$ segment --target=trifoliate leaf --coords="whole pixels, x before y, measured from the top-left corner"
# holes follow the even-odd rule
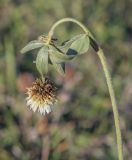
[[[45,44],[41,42],[38,41],[38,40],[34,40],[30,42],[20,51],[22,54],[34,49],[41,47]]]
[[[41,48],[38,53],[36,60],[36,66],[41,75],[46,74],[48,71],[48,46],[45,46]]]
[[[74,41],[69,48],[66,54],[69,55],[83,54],[83,53],[87,52],[87,51],[89,48],[89,42],[90,44],[89,38],[86,34],[82,34],[79,38]]]
[[[53,60],[55,64],[56,63],[59,63],[64,62],[70,60],[74,58],[74,56],[68,55],[65,54],[58,50],[56,50],[58,49],[52,46],[50,46],[49,55],[49,56],[52,62]]]

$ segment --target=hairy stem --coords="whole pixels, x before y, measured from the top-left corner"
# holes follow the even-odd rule
[[[80,22],[72,18],[64,18],[60,20],[55,23],[51,28],[48,35],[48,39],[47,44],[49,44],[54,33],[55,28],[62,23],[67,22],[71,22],[75,23],[82,28],[83,31],[95,40],[91,33],[87,28],[86,26],[85,26]]]
[[[102,49],[98,49],[100,50],[97,52],[102,65],[106,80],[110,96],[112,104],[113,111],[115,124],[116,131],[117,143],[118,154],[119,160],[123,160],[122,144],[121,132],[120,130],[119,115],[116,101],[115,97],[115,93],[114,92],[112,83],[110,74],[108,70],[105,57]]]
[[[98,55],[102,65],[106,80],[110,96],[111,99],[113,112],[115,125],[116,131],[117,142],[118,158],[119,160],[123,160],[123,156],[122,143],[121,133],[120,129],[119,116],[118,110],[116,102],[115,94],[114,92],[112,83],[110,74],[107,67],[106,60],[104,54],[102,50],[97,43],[95,39],[91,33],[87,28],[86,26],[85,26],[80,22],[72,18],[66,18],[62,19],[58,21],[54,24],[50,30],[48,35],[48,39],[47,44],[49,44],[53,35],[55,28],[60,24],[66,22],[71,22],[75,23],[81,27],[85,33],[89,36],[90,40],[90,43],[93,48],[97,53],[97,55]]]

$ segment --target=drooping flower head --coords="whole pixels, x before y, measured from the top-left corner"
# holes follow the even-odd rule
[[[30,108],[31,109],[35,112],[36,111],[40,112],[40,113],[45,115],[46,113],[50,113],[53,107],[55,102],[56,102],[56,93],[57,89],[52,81],[51,81],[47,78],[46,77],[44,83],[41,79],[37,79],[30,88],[27,88],[27,93],[28,97],[26,98],[27,102],[27,104]]]

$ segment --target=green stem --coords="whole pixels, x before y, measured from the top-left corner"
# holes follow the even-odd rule
[[[42,82],[45,82],[45,78],[44,75],[41,75],[41,78]]]
[[[97,53],[97,55],[98,55],[102,65],[106,80],[110,96],[111,99],[113,112],[115,125],[116,131],[117,142],[118,158],[119,160],[123,160],[123,156],[122,143],[121,133],[120,129],[119,116],[118,110],[116,102],[115,94],[114,92],[112,83],[110,74],[107,67],[106,60],[104,54],[102,50],[98,45],[99,44],[97,44],[95,39],[91,33],[83,24],[76,20],[72,18],[65,18],[63,19],[62,19],[58,21],[54,24],[50,30],[48,35],[48,39],[47,43],[50,43],[52,37],[55,29],[59,24],[66,22],[71,22],[75,23],[81,27],[86,34],[88,34],[88,35],[90,39],[91,45],[93,48]]]
[[[97,52],[102,65],[106,80],[110,96],[112,104],[114,117],[116,131],[117,143],[118,154],[119,160],[123,160],[123,156],[122,145],[122,141],[120,127],[119,119],[119,115],[116,101],[115,94],[114,92],[112,83],[110,74],[108,70],[105,57],[102,49],[98,49],[100,50]]]
[[[47,44],[49,44],[54,33],[55,28],[62,23],[67,22],[71,22],[75,23],[82,28],[83,31],[95,40],[91,33],[87,28],[88,27],[86,27],[80,22],[72,18],[64,18],[60,20],[55,23],[51,28],[48,35],[48,39]]]

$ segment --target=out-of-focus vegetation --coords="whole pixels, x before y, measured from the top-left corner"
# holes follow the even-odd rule
[[[91,1],[87,0],[44,0],[34,0],[30,1],[22,0],[1,0],[0,3],[0,160],[48,160],[117,160],[115,133],[112,110],[108,92],[99,60],[96,54],[91,50],[86,54],[74,60],[67,64],[65,77],[62,77],[51,68],[49,74],[59,87],[58,97],[59,101],[51,114],[44,117],[37,113],[33,113],[26,107],[25,96],[26,87],[31,85],[33,80],[39,75],[33,62],[36,56],[35,52],[30,54],[20,55],[20,49],[29,41],[35,39],[40,35],[48,32],[54,22],[61,18],[68,17],[76,18],[88,26],[102,46],[106,55],[108,64],[112,75],[114,86],[119,108],[123,141],[124,159],[131,160],[132,154],[132,70],[132,63],[132,0],[122,0],[118,1],[110,0],[95,0]],[[55,36],[61,41],[69,39],[74,35],[82,31],[72,23],[61,25],[56,31]]]

